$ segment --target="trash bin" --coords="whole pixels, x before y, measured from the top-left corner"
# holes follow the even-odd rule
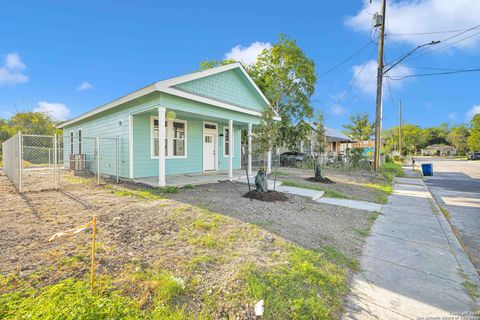
[[[433,164],[431,163],[423,163],[425,164],[421,164],[423,176],[433,176]]]

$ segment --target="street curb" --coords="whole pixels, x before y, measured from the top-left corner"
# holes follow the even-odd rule
[[[463,248],[452,227],[450,223],[443,214],[440,208],[439,203],[440,199],[436,197],[425,183],[423,179],[421,179],[422,184],[428,191],[434,201],[432,203],[434,207],[437,212],[436,216],[442,228],[459,265],[462,270],[472,283],[476,285],[480,290],[480,276],[477,271],[467,254]],[[477,304],[480,304],[480,298],[476,299]]]

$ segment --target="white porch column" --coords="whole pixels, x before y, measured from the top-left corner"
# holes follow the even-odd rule
[[[158,186],[162,187],[166,185],[165,174],[165,137],[166,139],[165,131],[166,109],[167,108],[158,106],[158,141],[159,139],[158,148],[159,148],[158,153],[159,154],[158,161]]]
[[[267,172],[265,173],[270,174],[271,172],[271,168],[272,156],[272,152],[270,149],[267,154]]]
[[[248,161],[247,165],[248,171],[248,175],[252,176],[252,125],[250,122],[248,125]]]
[[[233,178],[233,154],[234,150],[233,145],[233,120],[229,120],[229,179],[232,180]]]

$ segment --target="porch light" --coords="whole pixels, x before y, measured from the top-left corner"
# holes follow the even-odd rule
[[[176,112],[172,111],[168,111],[166,115],[166,118],[169,120],[175,120],[177,117]]]

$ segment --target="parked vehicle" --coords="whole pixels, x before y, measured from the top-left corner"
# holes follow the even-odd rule
[[[468,155],[468,160],[480,160],[480,152],[473,152]]]
[[[280,155],[280,165],[283,166],[300,166],[307,163],[311,162],[313,159],[311,155],[305,153],[297,152],[285,152]]]

